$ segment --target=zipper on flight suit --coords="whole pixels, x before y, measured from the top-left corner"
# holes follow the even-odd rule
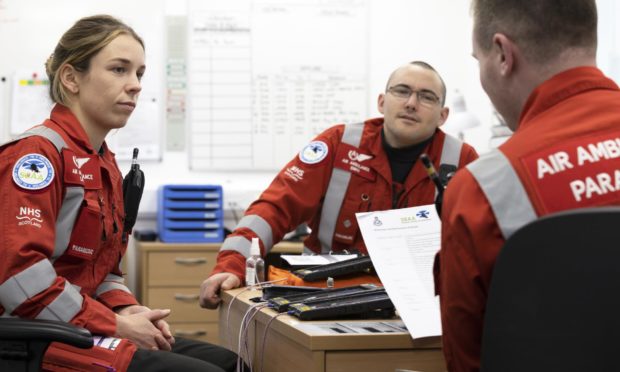
[[[399,201],[403,194],[404,194],[405,190],[404,186],[400,186],[396,183],[392,183],[391,187],[392,189],[392,209],[398,209],[399,207]]]
[[[112,204],[112,211],[113,229],[113,233],[117,233],[119,231],[118,226],[116,220],[115,207],[116,209],[115,204]]]
[[[105,202],[103,197],[100,190],[99,190],[98,195],[98,199],[101,211],[102,234],[101,241],[106,241],[107,240],[107,236],[105,224],[105,211],[104,213]]]

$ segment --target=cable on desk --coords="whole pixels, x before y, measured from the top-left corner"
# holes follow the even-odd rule
[[[261,289],[271,284],[287,280],[284,278],[270,281],[260,282],[253,286],[248,286],[233,296],[228,306],[226,314],[226,331],[225,333],[227,338],[226,342],[231,350],[233,349],[232,340],[232,331],[230,327],[230,315],[233,302],[243,293],[250,290]],[[254,317],[259,310],[268,306],[264,303],[260,303],[251,305],[244,315],[240,326],[238,347],[237,370],[240,372],[242,356],[241,355],[243,351],[241,347],[241,340],[245,338],[243,335],[244,331],[244,323],[246,322],[246,318],[250,311],[259,306],[262,306],[251,316]],[[248,345],[247,347],[247,339],[244,344],[248,355],[249,356]],[[252,369],[250,357],[250,372]]]
[[[261,350],[261,356],[260,354],[261,361],[260,368],[260,372],[264,372],[264,363],[265,347],[268,331],[273,321],[278,317],[282,315],[286,315],[287,313],[285,312],[283,313],[278,313],[269,320],[265,326],[265,328],[262,341]]]
[[[229,304],[227,309],[226,318],[226,332],[227,338],[226,342],[231,350],[233,349],[232,340],[232,333],[230,327],[230,315],[233,302],[238,298],[238,296],[247,291],[252,290],[259,288],[261,289],[265,286],[286,280],[285,278],[275,280],[262,282],[258,283],[254,286],[249,286],[235,295],[234,295]]]
[[[238,337],[237,354],[238,354],[237,359],[237,372],[241,372],[241,368],[242,362],[246,362],[243,359],[243,353],[244,351],[242,346],[246,343],[243,343],[244,339],[245,327],[245,323],[248,316],[256,306],[258,306],[261,304],[253,304],[248,308],[244,314],[240,323],[239,333]],[[252,367],[250,359],[250,371],[251,372]]]
[[[263,303],[259,303],[251,306],[246,312],[242,320],[240,330],[238,348],[238,371],[241,372],[240,367],[241,366],[240,362],[243,358],[243,354],[244,350],[248,360],[248,364],[250,367],[250,372],[252,371],[252,356],[250,353],[247,341],[247,335],[249,327],[253,319],[263,308],[267,307],[267,304]],[[242,346],[242,342],[245,347],[243,350]]]
[[[226,320],[226,332],[227,338],[226,342],[231,350],[233,349],[232,340],[232,333],[230,327],[230,322],[229,324],[231,308],[233,303],[237,298],[238,296],[247,291],[253,289],[252,287],[246,287],[246,288],[238,293],[234,296],[233,297],[230,302],[227,309]]]

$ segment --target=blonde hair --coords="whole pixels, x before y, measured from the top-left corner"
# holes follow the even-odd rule
[[[65,88],[57,76],[57,72],[66,64],[73,66],[78,71],[83,72],[88,71],[91,59],[117,37],[121,35],[130,35],[139,42],[144,50],[144,42],[133,29],[119,20],[109,15],[97,15],[79,19],[70,29],[65,32],[55,48],[54,52],[47,60],[45,66],[50,83],[49,94],[52,101],[66,105],[68,96]]]

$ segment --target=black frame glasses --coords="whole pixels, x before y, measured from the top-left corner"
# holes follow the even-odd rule
[[[399,84],[388,88],[387,91],[395,97],[400,99],[407,100],[415,93],[418,102],[423,105],[431,107],[440,104],[441,100],[434,92],[425,89],[415,90],[406,85]]]

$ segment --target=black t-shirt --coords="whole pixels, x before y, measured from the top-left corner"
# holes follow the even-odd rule
[[[421,153],[432,140],[433,136],[426,140],[418,144],[403,148],[394,148],[389,145],[385,138],[383,129],[381,133],[382,141],[382,146],[388,158],[392,175],[392,184],[393,194],[392,207],[397,208],[398,200],[404,190],[403,185],[414,164],[418,159]]]

